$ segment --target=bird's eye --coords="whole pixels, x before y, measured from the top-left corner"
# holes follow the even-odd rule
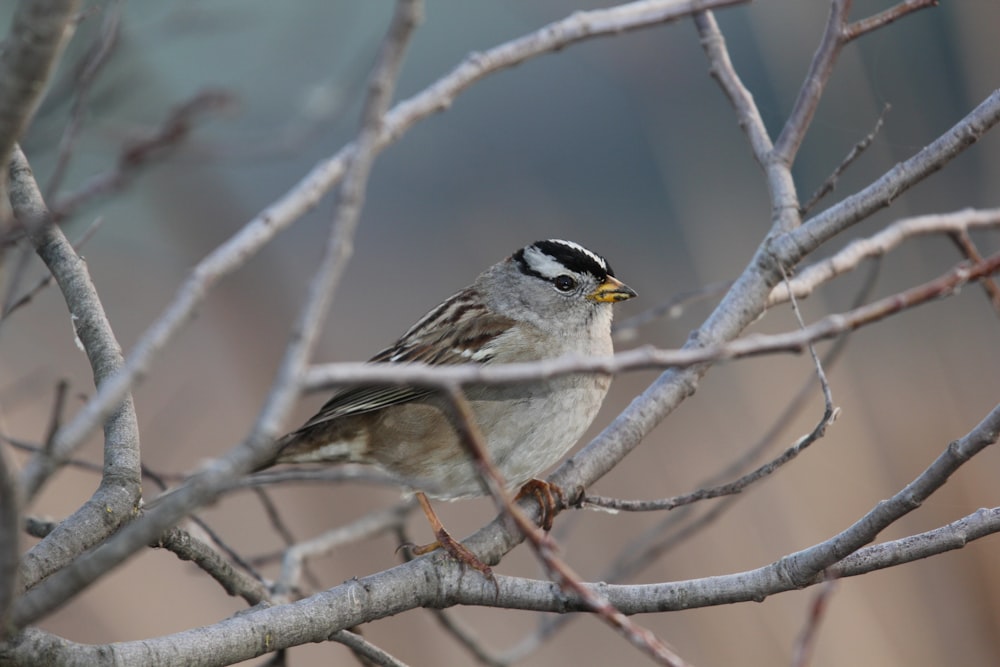
[[[554,285],[559,291],[568,292],[574,289],[577,284],[576,280],[570,276],[566,275],[560,275],[554,279]]]

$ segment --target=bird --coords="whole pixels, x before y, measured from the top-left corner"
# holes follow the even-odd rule
[[[612,355],[612,305],[635,297],[637,293],[616,277],[607,259],[577,243],[557,238],[532,242],[482,272],[472,284],[454,294],[413,324],[394,344],[370,358],[370,363],[447,365],[469,363],[491,365],[552,359],[566,355],[605,356]],[[270,465],[362,463],[381,468],[416,493],[438,541],[414,551],[419,554],[441,547],[459,560],[489,574],[489,569],[444,529],[427,499],[452,500],[489,493],[456,428],[450,399],[430,386],[355,386],[336,391],[312,418],[277,441]],[[548,494],[549,485],[534,478],[562,458],[592,423],[608,391],[611,378],[605,374],[579,373],[513,384],[464,386],[463,390],[491,460],[511,488],[536,494]]]

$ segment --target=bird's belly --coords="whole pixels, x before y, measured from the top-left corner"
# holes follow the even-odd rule
[[[542,391],[533,386],[486,389],[480,392],[471,392],[470,403],[481,432],[485,434],[489,456],[511,488],[515,488],[549,468],[569,450],[589,427],[606,394],[610,380],[578,386],[569,377],[556,381],[563,386]],[[440,408],[425,404],[414,406],[382,422],[383,435],[397,444],[389,451],[375,457],[380,465],[414,488],[440,499],[453,499],[486,494],[476,469],[454,431],[444,418]]]

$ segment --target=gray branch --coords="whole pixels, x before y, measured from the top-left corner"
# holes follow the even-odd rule
[[[340,630],[419,607],[442,608],[460,604],[563,613],[590,610],[587,601],[552,582],[496,575],[495,585],[483,577],[468,577],[462,565],[438,552],[370,576],[352,580],[298,602],[245,612],[216,624],[158,638],[99,646],[79,645],[30,628],[0,648],[0,664],[34,665],[40,654],[63,665],[140,664],[204,666],[229,664],[302,643],[323,641]],[[881,531],[917,507],[946,482],[964,463],[1000,439],[1000,404],[965,436],[951,443],[937,459],[901,491],[876,506],[849,528],[821,543],[754,570],[678,582],[638,585],[584,584],[625,614],[651,613],[760,600],[772,595],[815,585],[830,576],[853,576],[959,548],[971,541],[1000,531],[1000,508],[981,511],[935,531],[864,549]]]
[[[15,11],[10,31],[0,50],[0,164],[6,164],[23,132],[28,125],[39,103],[55,64],[74,27],[72,21],[79,0],[22,0]]]
[[[89,500],[45,539],[34,547],[24,556],[21,569],[21,586],[27,588],[66,565],[85,550],[102,541],[132,516],[140,496],[139,430],[131,395],[127,394],[104,423],[104,466],[100,486]],[[77,338],[87,355],[93,372],[95,385],[98,389],[123,365],[122,353],[86,265],[57,226],[50,223],[49,214],[28,163],[20,149],[15,146],[10,169],[10,199],[13,211],[19,222],[31,231],[30,240],[62,291]],[[39,490],[41,483],[64,462],[52,457],[47,447],[33,457],[22,473],[24,496],[29,499]]]
[[[0,642],[7,638],[8,614],[14,598],[20,555],[20,494],[6,446],[0,444]]]

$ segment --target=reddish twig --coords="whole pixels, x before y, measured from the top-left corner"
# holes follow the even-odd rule
[[[974,264],[962,263],[933,280],[847,312],[827,316],[802,329],[779,334],[753,334],[727,343],[677,350],[664,350],[647,347],[626,351],[607,357],[569,356],[529,363],[515,363],[487,366],[480,364],[463,364],[447,367],[413,363],[402,366],[397,364],[336,363],[312,368],[304,382],[310,390],[326,389],[346,384],[369,385],[379,384],[424,386],[438,388],[477,383],[511,384],[583,372],[615,374],[630,370],[673,367],[678,368],[695,366],[707,362],[738,359],[782,352],[800,353],[807,350],[810,343],[835,338],[858,328],[872,324],[903,311],[949,295],[969,283],[1000,270],[1000,252]]]
[[[49,180],[46,190],[46,199],[52,199],[60,187],[71,159],[82,126],[85,107],[90,90],[98,75],[107,63],[114,49],[117,45],[120,32],[121,17],[124,7],[124,0],[115,0],[106,11],[99,38],[73,74],[74,98],[69,118],[59,144],[57,161]]]
[[[199,92],[188,100],[171,110],[161,125],[147,135],[129,140],[123,146],[115,166],[106,172],[93,177],[83,184],[77,191],[58,197],[52,206],[52,214],[57,221],[68,217],[93,198],[122,190],[136,176],[139,169],[164,156],[187,140],[203,117],[230,109],[235,103],[235,96],[228,91],[217,89],[208,89]]]
[[[981,262],[983,259],[976,246],[969,235],[967,229],[962,229],[949,234],[949,236],[966,258],[973,262]],[[1000,315],[1000,288],[992,277],[985,276],[979,279],[979,280],[991,302],[995,311]]]
[[[832,256],[801,269],[796,277],[775,286],[770,296],[768,308],[787,300],[789,287],[797,298],[807,297],[819,286],[838,276],[853,271],[864,259],[881,257],[894,249],[907,239],[930,234],[948,234],[975,229],[994,228],[1000,226],[1000,208],[980,210],[968,209],[945,214],[934,214],[903,219],[891,224],[871,237],[854,240]]]
[[[611,626],[615,628],[634,645],[652,657],[660,664],[670,667],[682,667],[689,664],[650,631],[632,622],[628,617],[618,610],[604,597],[585,585],[581,578],[557,555],[555,542],[532,522],[513,501],[506,489],[506,482],[491,460],[468,401],[458,386],[452,384],[445,392],[455,417],[455,426],[461,441],[477,466],[481,476],[500,511],[513,520],[534,550],[549,574],[563,590],[579,599],[583,605]]]
[[[895,5],[866,19],[860,19],[845,26],[841,33],[841,38],[846,42],[853,40],[867,33],[887,25],[910,13],[926,8],[939,5],[939,0],[905,0]]]
[[[6,447],[0,445],[0,642],[5,641],[8,635],[9,621],[8,615],[17,593],[17,575],[21,552],[20,530],[21,514],[21,496],[13,462],[8,455]]]
[[[831,597],[836,588],[836,580],[826,580],[813,599],[807,620],[796,642],[790,667],[807,667],[811,656],[820,625],[828,608]]]

